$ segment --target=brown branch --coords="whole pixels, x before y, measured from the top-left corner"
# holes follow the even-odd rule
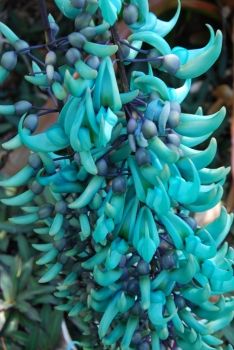
[[[4,338],[2,336],[1,339],[2,350],[7,350],[7,349]]]
[[[112,36],[113,41],[115,45],[118,45],[118,49],[119,48],[116,54],[117,60],[117,64],[121,82],[124,93],[129,91],[129,85],[126,73],[125,67],[123,61],[123,55],[121,47],[119,41],[119,36],[116,27],[116,25],[113,25],[110,29]]]
[[[40,11],[41,15],[43,28],[45,32],[45,39],[47,44],[49,44],[52,40],[52,38],[50,26],[48,18],[48,13],[46,4],[45,0],[38,0],[39,2]]]
[[[231,188],[228,197],[227,202],[227,206],[229,211],[233,211],[234,207],[234,163],[234,102],[233,100],[232,108],[232,112],[230,122],[231,130],[231,165],[232,181]],[[234,20],[233,18],[232,25],[232,54],[234,58]],[[233,64],[232,70],[233,78],[233,92],[234,90],[234,62]]]

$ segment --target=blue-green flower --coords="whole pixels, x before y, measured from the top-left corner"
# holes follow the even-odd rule
[[[7,149],[14,149],[23,145],[30,150],[28,164],[11,178],[0,180],[0,186],[7,187],[27,185],[25,192],[1,200],[7,205],[22,206],[24,215],[9,219],[17,225],[33,224],[40,243],[32,245],[41,255],[37,261],[37,265],[46,265],[39,282],[44,283],[56,279],[57,289],[55,295],[62,303],[56,307],[74,317],[82,335],[78,342],[82,349],[158,350],[163,349],[232,349],[231,345],[227,347],[215,334],[230,323],[233,317],[233,298],[226,295],[234,290],[233,265],[233,250],[224,242],[234,218],[223,207],[218,218],[201,228],[193,217],[195,213],[213,208],[221,200],[223,192],[222,186],[230,169],[223,167],[216,169],[209,168],[217,149],[216,139],[212,138],[206,149],[196,148],[211,136],[225,118],[225,108],[205,117],[200,107],[195,114],[184,113],[181,104],[189,93],[192,79],[206,72],[217,59],[221,50],[222,34],[209,26],[210,40],[203,49],[189,50],[179,46],[171,48],[164,37],[174,28],[180,12],[180,0],[174,17],[168,22],[161,21],[149,11],[148,1],[131,0],[127,4],[121,0],[83,1],[55,0],[61,13],[75,22],[76,31],[58,39],[58,28],[51,15],[48,21],[57,36],[54,51],[65,48],[67,52],[64,59],[52,53],[46,54],[45,63],[32,61],[32,74],[24,76],[28,82],[49,91],[58,102],[58,119],[47,129],[37,134],[38,120],[40,116],[26,100],[14,105],[0,105],[0,114],[21,115],[17,136],[3,145]],[[15,50],[28,55],[30,46],[18,38],[6,25],[1,23],[0,31],[12,47],[10,56],[12,65],[7,66],[5,57],[1,60],[0,81],[4,81],[15,64]],[[132,32],[127,41],[120,41],[115,24],[122,17]],[[179,88],[168,86],[160,77],[160,71],[182,80]],[[134,66],[135,61],[146,65],[143,73]],[[48,200],[45,204],[39,200],[42,191]],[[129,76],[125,73],[130,65]],[[145,50],[145,42],[150,49]]]

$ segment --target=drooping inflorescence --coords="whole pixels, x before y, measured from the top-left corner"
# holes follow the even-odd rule
[[[54,0],[62,14],[74,22],[74,32],[59,38],[59,28],[53,17],[49,16],[51,42],[33,47],[19,37],[1,22],[0,31],[7,41],[6,50],[1,56],[0,82],[4,82],[24,54],[32,61],[32,72],[24,77],[27,81],[41,89],[51,97],[55,105],[53,109],[39,109],[27,101],[20,101],[12,105],[0,105],[0,114],[21,116],[17,136],[2,145],[5,149],[12,150],[23,145],[30,150],[28,164],[13,176],[0,182],[4,188],[27,186],[27,191],[1,200],[5,205],[21,206],[25,214],[8,219],[17,225],[32,224],[40,242],[33,247],[42,254],[37,263],[44,266],[41,284],[55,279],[58,283],[55,295],[60,301],[58,308],[75,318],[81,333],[79,343],[82,349],[133,349],[142,350],[181,349],[185,350],[232,349],[231,345],[227,346],[214,335],[233,319],[234,300],[226,294],[234,290],[233,266],[233,251],[224,241],[232,223],[233,215],[222,208],[220,216],[208,225],[200,227],[193,217],[194,213],[208,210],[220,202],[223,192],[222,186],[230,168],[207,168],[215,156],[217,145],[213,137],[205,150],[195,148],[209,138],[225,118],[225,109],[205,117],[200,107],[194,115],[181,112],[181,104],[189,93],[192,79],[205,73],[217,59],[221,50],[222,34],[209,26],[210,40],[203,49],[189,50],[179,46],[172,48],[164,38],[175,26],[180,12],[180,2],[173,18],[167,22],[159,20],[149,9],[148,0],[131,0],[127,2],[120,0]],[[57,121],[41,133],[37,132],[39,119],[58,111]],[[161,72],[179,78],[180,88],[169,87],[160,77]],[[121,39],[116,24],[122,18],[132,33],[127,39]],[[45,48],[44,62],[35,55],[36,47]],[[37,201],[43,191],[47,193],[48,203]],[[144,69],[140,72],[135,64],[140,62]]]

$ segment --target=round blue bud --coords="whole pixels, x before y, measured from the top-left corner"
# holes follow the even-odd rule
[[[28,129],[32,132],[34,132],[38,126],[38,116],[35,114],[30,114],[25,118],[24,123],[24,127]]]
[[[124,22],[128,25],[134,24],[138,19],[138,9],[135,5],[131,4],[127,6],[126,6],[123,11],[123,18]]]
[[[168,54],[163,57],[162,65],[165,70],[169,73],[173,75],[177,72],[180,67],[180,61],[178,56],[174,54]]]
[[[4,53],[3,54],[1,60],[1,66],[9,71],[13,70],[15,67],[17,63],[17,55],[15,51],[8,51]]]
[[[70,0],[73,7],[81,9],[86,5],[86,0]]]
[[[69,65],[73,65],[81,58],[81,54],[79,50],[75,48],[71,48],[66,52],[65,57]]]
[[[15,108],[16,114],[21,116],[22,115],[27,112],[32,108],[32,104],[30,102],[23,100],[18,102],[17,102],[14,104]]]
[[[68,35],[68,40],[71,45],[75,47],[80,49],[80,47],[81,49],[87,40],[84,35],[81,34],[76,32],[74,32]]]

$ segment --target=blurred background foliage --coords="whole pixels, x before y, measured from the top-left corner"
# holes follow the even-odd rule
[[[0,349],[5,350],[54,350],[62,347],[64,336],[69,342],[69,334],[75,339],[79,338],[79,323],[76,318],[66,319],[62,329],[63,312],[53,309],[57,299],[53,297],[54,285],[41,286],[37,282],[41,270],[35,263],[37,253],[30,244],[35,243],[37,238],[33,233],[31,227],[18,228],[6,222],[7,218],[17,213],[17,208],[8,208],[0,206]],[[204,46],[207,42],[210,35],[205,23],[211,24],[215,29],[221,29],[224,37],[221,56],[215,66],[200,78],[194,80],[190,94],[183,105],[183,111],[192,113],[196,111],[197,107],[202,106],[207,114],[212,113],[223,105],[227,107],[227,116],[224,122],[215,135],[218,142],[218,153],[214,162],[216,166],[232,164],[232,171],[225,186],[224,204],[233,212],[234,206],[234,91],[234,63],[233,59],[234,47],[234,0],[182,0],[182,12],[179,20],[173,32],[169,35],[168,40],[171,46],[184,46],[189,49]],[[44,43],[44,33],[42,28],[38,0],[0,0],[0,20],[6,23],[22,38],[33,44]],[[0,89],[0,103],[8,103],[15,102],[20,99],[28,99],[38,105],[50,104],[43,92],[26,83],[23,76],[31,70],[28,62],[21,61],[5,83]],[[25,163],[27,156],[26,150],[7,152],[0,148],[0,176],[3,177],[14,173],[18,170],[19,164]],[[177,0],[150,0],[151,9],[162,19],[169,19],[175,11],[177,4]],[[0,115],[0,144],[15,135],[18,121],[15,117],[4,117]],[[52,13],[61,27],[61,35],[65,34],[72,30],[71,23],[61,16],[54,4],[53,0],[47,0],[48,11]],[[221,334],[228,343],[234,344],[233,328],[231,324]],[[127,28],[120,22],[119,27],[120,36],[124,39],[128,34]],[[41,129],[57,116],[50,116],[43,119]],[[233,231],[229,236],[229,243],[233,244]],[[4,197],[5,193],[0,188],[0,197]],[[15,189],[7,189],[14,193]]]

